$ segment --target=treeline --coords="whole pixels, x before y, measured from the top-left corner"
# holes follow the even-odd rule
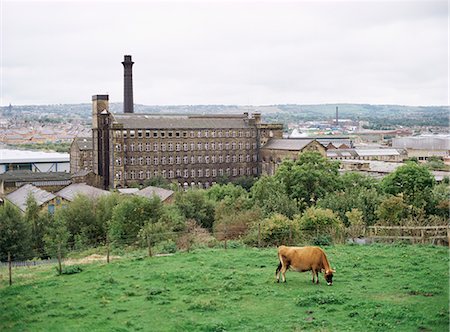
[[[273,177],[264,176],[246,188],[236,184],[217,184],[206,190],[194,189],[176,192],[173,202],[165,205],[156,197],[149,199],[137,196],[125,196],[114,193],[94,201],[81,195],[64,208],[60,208],[52,215],[40,210],[33,198],[28,196],[26,213],[22,215],[16,208],[7,202],[0,208],[0,260],[4,261],[9,251],[15,260],[54,257],[58,251],[81,250],[106,244],[116,248],[155,246],[166,252],[198,246],[213,246],[224,239],[237,240],[249,245],[303,244],[308,243],[324,245],[362,235],[363,227],[377,224],[386,225],[430,225],[447,223],[450,193],[447,180],[440,184],[436,183],[428,168],[412,161],[401,167],[381,181],[356,173],[339,173],[339,163],[328,160],[317,153],[303,153],[296,161],[284,160]],[[252,181],[241,181],[248,185]]]

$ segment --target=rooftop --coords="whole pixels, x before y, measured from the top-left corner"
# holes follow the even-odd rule
[[[111,193],[105,190],[99,189],[95,187],[90,186],[84,183],[76,183],[68,186],[56,193],[56,195],[65,199],[69,201],[73,201],[78,195],[83,195],[88,197],[92,199],[96,199],[104,195],[108,195]]]
[[[297,151],[301,150],[306,146],[314,141],[314,139],[270,139],[267,144],[266,144],[261,148],[264,149],[284,150]]]
[[[4,149],[0,149],[0,164],[13,163],[19,163],[42,162],[70,162],[70,156],[68,153],[46,152],[38,151],[20,150]]]
[[[27,170],[11,170],[13,171],[8,171],[0,175],[0,181],[9,182],[23,182],[44,181],[66,181],[70,180],[71,176],[69,173],[63,172],[34,172]]]
[[[5,196],[6,199],[18,207],[21,211],[25,212],[26,211],[28,195],[31,194],[34,198],[39,206],[44,204],[50,200],[57,197],[51,193],[36,187],[30,184],[26,184],[13,192]]]
[[[122,124],[125,129],[145,128],[152,129],[240,129],[249,128],[249,119],[247,115],[181,115],[163,115],[132,113],[134,114],[115,113],[117,114],[112,114],[114,123]]]
[[[157,187],[149,186],[147,187],[142,189],[135,193],[135,195],[144,196],[142,197],[152,198],[153,196],[157,196],[162,200],[160,201],[164,201],[174,194],[174,191],[161,188]]]
[[[84,150],[92,150],[93,148],[92,137],[76,137],[74,140],[74,144],[77,144],[79,150],[83,151]]]

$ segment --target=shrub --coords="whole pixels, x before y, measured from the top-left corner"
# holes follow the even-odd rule
[[[156,252],[165,254],[170,253],[174,253],[177,251],[177,247],[176,243],[172,240],[167,240],[159,243],[156,247]]]
[[[328,246],[332,244],[332,239],[330,236],[324,235],[320,235],[316,237],[313,237],[312,242],[313,245],[320,246]]]
[[[275,214],[263,220],[260,224],[260,238],[262,246],[276,245],[277,246],[283,244],[287,245],[297,242],[299,234],[298,222],[291,220],[285,216],[280,214]],[[245,240],[249,245],[256,245],[258,242],[258,223],[254,223],[251,230]]]
[[[321,237],[325,236],[334,241],[332,242],[341,242],[342,240],[344,225],[337,215],[332,210],[313,207],[309,207],[299,219],[297,216],[296,220],[299,224],[302,240],[307,242],[312,243]]]
[[[67,266],[63,266],[62,269],[61,274],[64,275],[68,275],[75,274],[79,273],[83,271],[83,269],[81,266],[77,265],[71,265]],[[59,274],[59,270],[58,267],[55,267],[56,270]]]

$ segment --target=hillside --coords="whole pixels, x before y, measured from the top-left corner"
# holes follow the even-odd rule
[[[135,104],[135,113],[180,114],[198,113],[196,114],[225,113],[261,112],[265,121],[287,123],[293,122],[334,119],[336,107],[339,107],[339,118],[368,121],[374,124],[410,126],[428,126],[449,127],[449,121],[448,108],[444,106],[415,106],[393,105],[345,104],[328,104],[310,105],[288,104],[256,106],[222,105],[179,105],[167,106]],[[83,104],[36,105],[25,105],[0,108],[0,115],[6,118],[17,118],[26,119],[30,121],[45,118],[48,122],[60,118],[66,121],[72,119],[84,119],[88,124],[91,116],[91,104],[85,103]],[[110,103],[110,109],[114,112],[122,112],[122,103]]]
[[[326,286],[322,275],[318,286],[311,283],[311,274],[288,272],[286,285],[274,283],[274,274],[277,263],[276,249],[205,249],[187,253],[178,253],[173,256],[147,258],[134,253],[110,264],[83,265],[83,272],[72,275],[56,276],[53,266],[14,269],[15,285],[7,287],[6,269],[0,269],[0,331],[125,331],[129,330],[174,331],[272,331],[280,329],[291,331],[313,330],[318,331],[448,331],[448,281],[448,249],[444,247],[392,245],[373,245],[369,246],[338,246],[326,248],[331,265],[337,270],[332,287]]]

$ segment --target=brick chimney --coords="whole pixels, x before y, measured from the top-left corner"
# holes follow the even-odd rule
[[[124,60],[122,63],[124,67],[124,99],[123,103],[124,107],[124,113],[134,113],[133,104],[133,92],[132,71],[132,67],[134,63],[131,58],[131,55],[126,55],[124,56]]]

